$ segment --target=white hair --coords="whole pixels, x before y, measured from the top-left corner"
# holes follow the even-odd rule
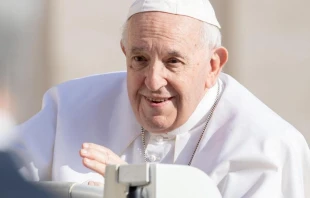
[[[219,28],[215,26],[205,22],[204,21],[202,26],[201,33],[202,46],[207,46],[210,50],[215,49],[221,46],[221,40],[222,38],[221,33]],[[121,41],[125,47],[126,44],[128,27],[128,19],[123,26],[122,31],[122,36]]]
[[[202,42],[204,46],[208,46],[208,47],[210,50],[215,49],[222,46],[221,42],[222,38],[221,33],[219,28],[215,26],[205,22],[203,22],[203,26],[201,32],[202,38]]]

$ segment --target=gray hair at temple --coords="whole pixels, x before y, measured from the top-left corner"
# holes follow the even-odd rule
[[[222,38],[221,33],[219,28],[215,26],[205,22],[202,22],[201,34],[201,38],[202,46],[207,46],[209,50],[215,49],[221,46],[221,42]],[[122,34],[122,38],[121,40],[122,44],[126,47],[127,34],[128,26],[128,19],[123,26]]]

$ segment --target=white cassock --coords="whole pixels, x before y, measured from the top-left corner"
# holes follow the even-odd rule
[[[159,135],[147,133],[146,138],[146,151],[151,161],[163,163],[188,164],[196,146],[217,94],[218,85],[220,88],[220,99],[208,125],[191,165],[202,170],[215,182],[223,197],[228,198],[253,197],[272,198],[280,197],[291,198],[299,198],[310,197],[310,152],[304,137],[293,127],[272,111],[235,80],[222,72],[219,83],[209,90],[187,122],[179,128],[167,134]],[[42,110],[30,120],[17,128],[19,140],[10,148],[23,157],[25,162],[21,171],[29,178],[33,180],[46,180],[84,182],[89,180],[102,181],[103,177],[91,171],[83,166],[79,154],[83,142],[90,142],[102,145],[110,149],[129,163],[144,163],[143,148],[141,137],[141,126],[137,123],[129,102],[126,86],[126,72],[119,72],[88,77],[67,82],[51,89],[45,94]]]

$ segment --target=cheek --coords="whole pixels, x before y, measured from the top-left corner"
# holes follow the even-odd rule
[[[174,104],[175,108],[179,111],[183,111],[187,109],[190,104],[192,99],[192,93],[195,89],[193,85],[192,79],[186,77],[185,79],[184,75],[182,78],[176,78],[174,79],[174,83],[170,81],[171,83],[169,84],[173,87],[173,91],[177,96],[175,102],[174,100]]]
[[[206,88],[206,84],[208,80],[208,74],[210,69],[209,65],[205,64],[206,65],[197,65],[197,70],[194,77],[192,78],[196,80],[195,81],[198,90],[196,91],[201,91],[201,88],[204,92]]]
[[[192,108],[192,106],[196,106],[205,93],[206,91],[206,78],[207,68],[205,67],[201,67],[197,65],[196,69],[191,72],[188,72],[189,75],[183,80],[182,84],[179,85],[179,92],[181,96],[181,100],[187,108]]]
[[[141,90],[144,84],[143,76],[142,78],[141,75],[137,75],[137,74],[132,72],[128,72],[127,75],[127,88],[129,97],[132,101],[133,102],[139,94],[138,94],[140,89]]]

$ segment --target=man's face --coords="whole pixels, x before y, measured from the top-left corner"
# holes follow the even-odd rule
[[[147,12],[133,15],[128,24],[127,38],[124,44],[123,50],[126,56],[127,68],[127,82],[128,94],[133,110],[138,121],[146,130],[156,133],[168,132],[180,126],[186,122],[193,112],[209,87],[206,82],[207,78],[207,74],[210,70],[210,53],[207,47],[202,45],[201,38],[202,22],[185,16],[181,16],[159,12]]]

